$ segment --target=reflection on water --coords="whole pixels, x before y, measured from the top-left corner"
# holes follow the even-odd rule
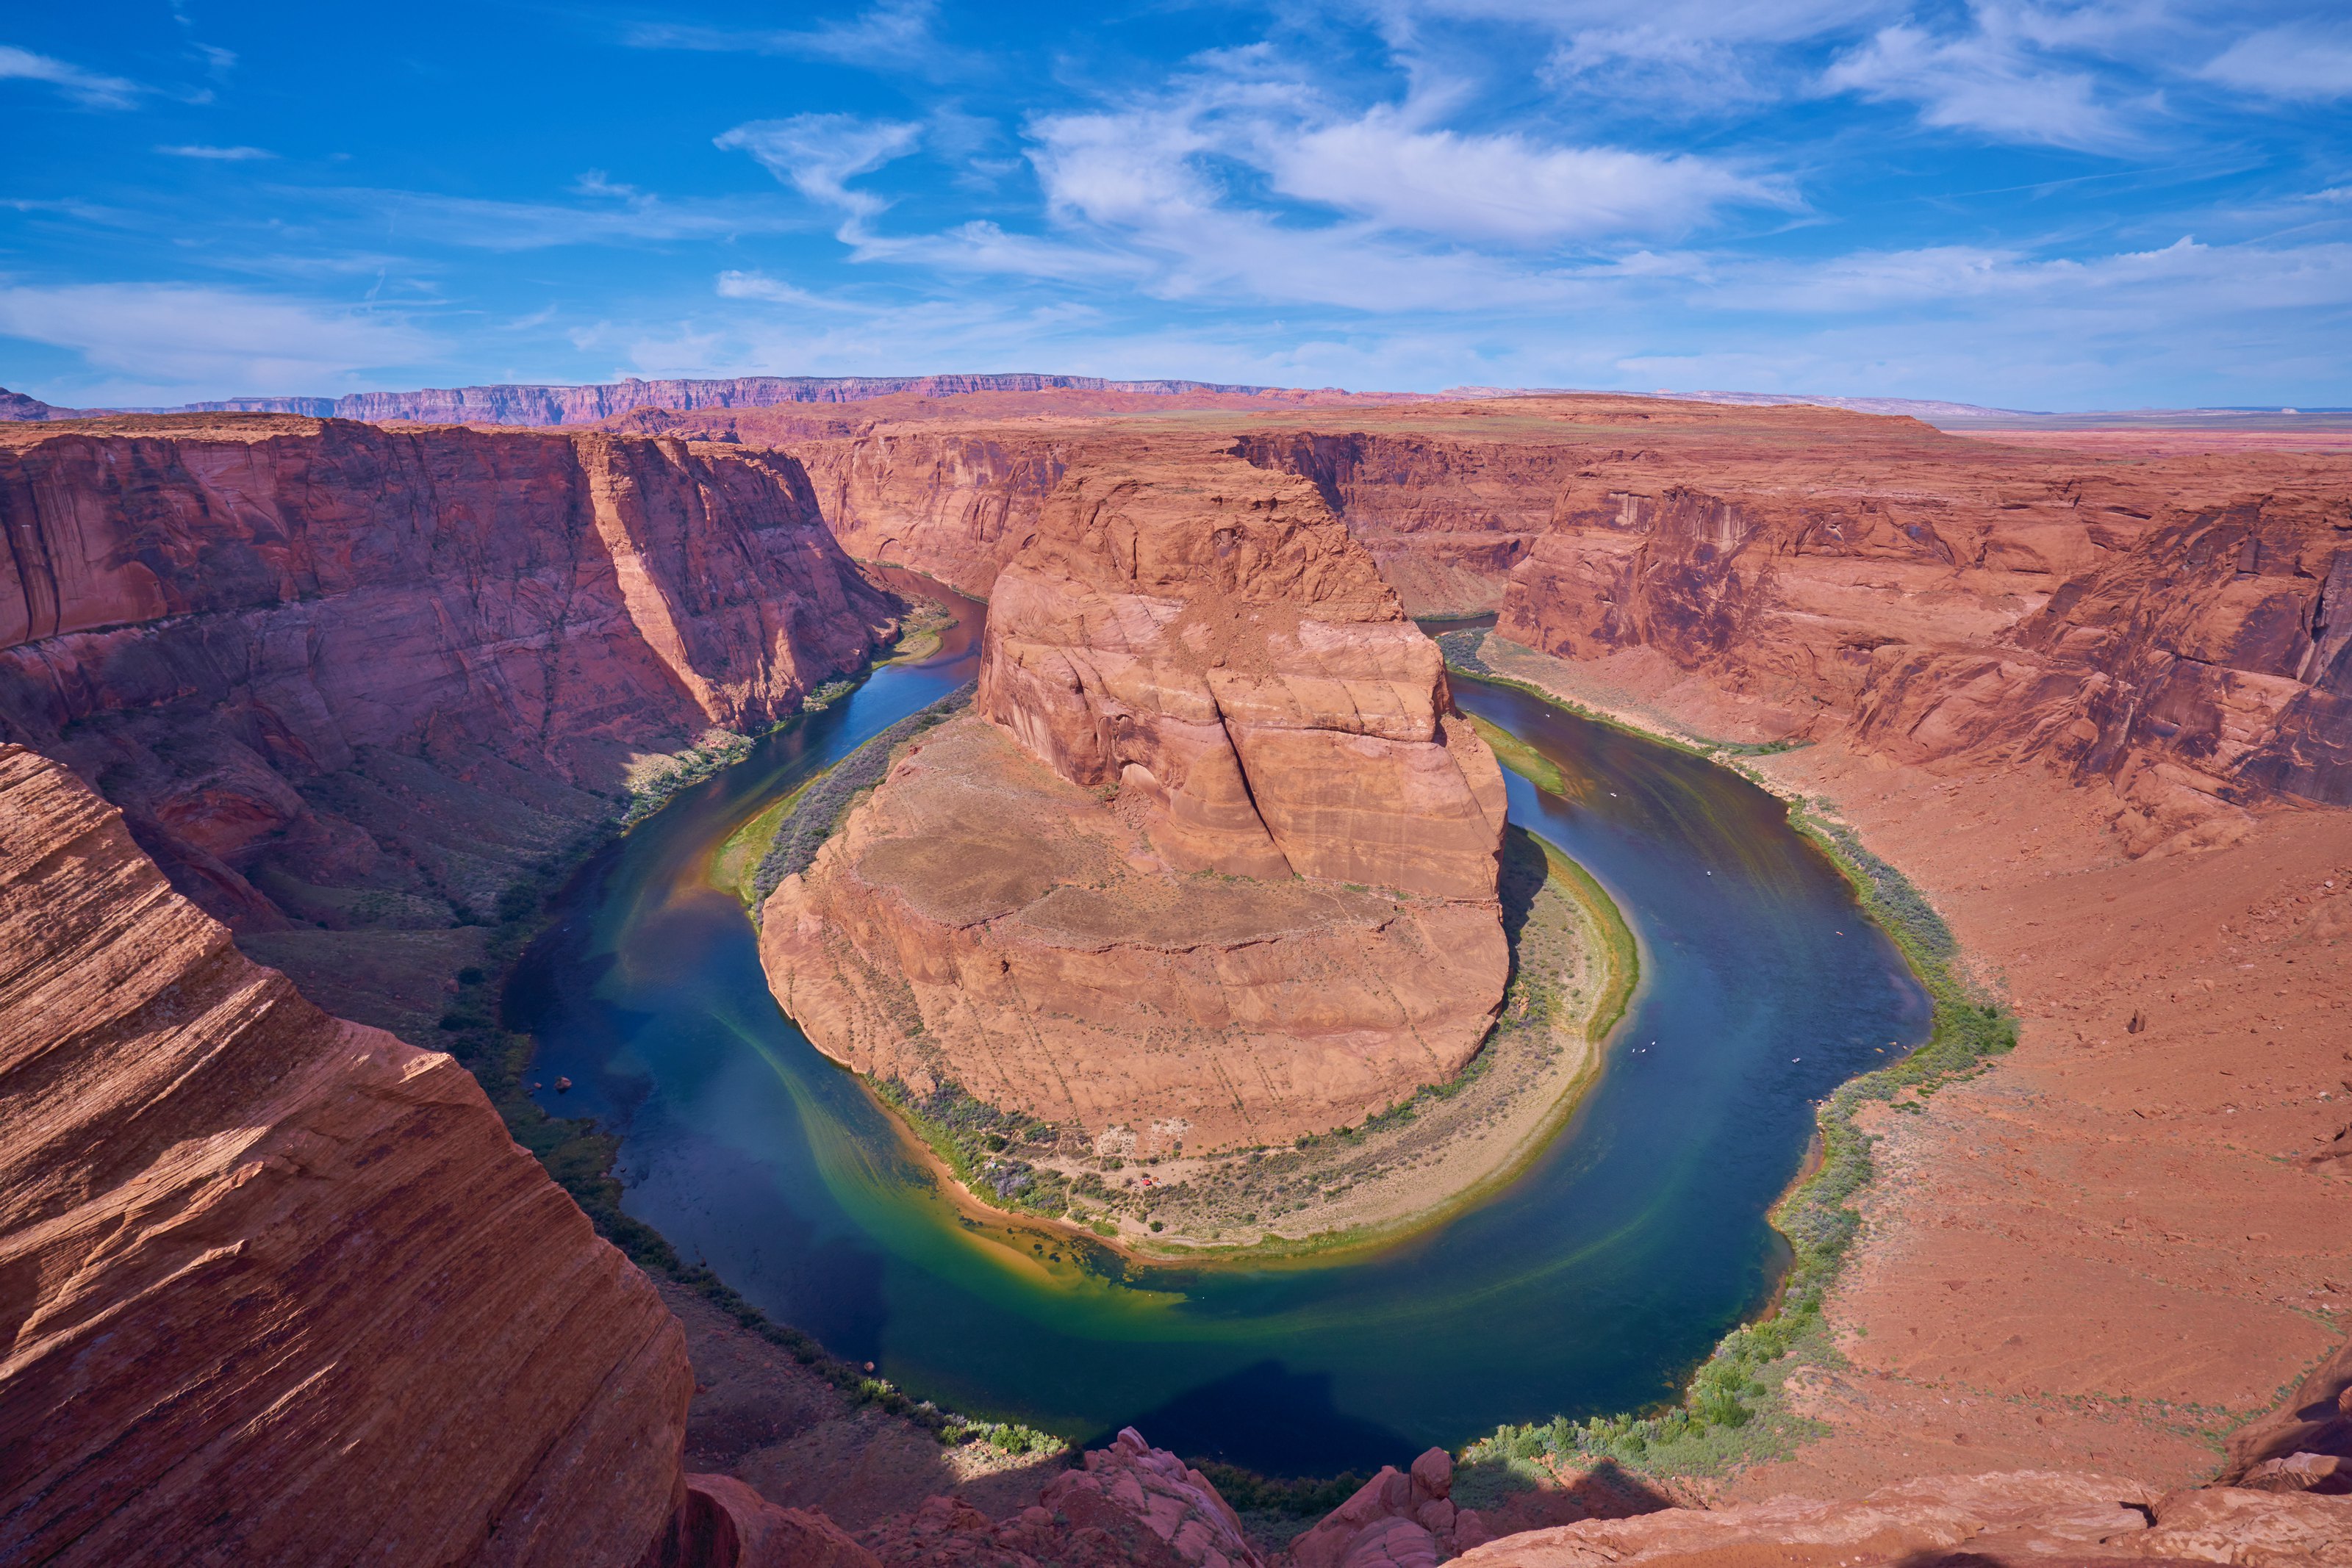
[[[1762,1217],[1796,1169],[1811,1128],[1811,1102],[1925,1037],[1926,1001],[1832,867],[1787,827],[1780,804],[1726,769],[1561,713],[1514,689],[1459,682],[1459,703],[1538,747],[1574,782],[1566,800],[1507,775],[1512,819],[1577,857],[1616,895],[1643,946],[1644,982],[1583,1110],[1518,1182],[1466,1213],[1383,1251],[1335,1262],[1197,1269],[1124,1268],[1108,1253],[949,1203],[859,1084],[818,1055],[769,998],[740,905],[708,883],[709,857],[730,832],[809,774],[971,676],[982,606],[960,601],[963,622],[925,666],[880,670],[852,697],[764,742],[753,757],[644,823],[584,870],[509,989],[509,1021],[538,1037],[538,1076],[579,1085],[551,1110],[597,1113],[622,1131],[626,1206],[768,1312],[942,1405],[1089,1437],[1135,1421],[1156,1444],[1295,1475],[1405,1459],[1432,1442],[1457,1444],[1502,1422],[1638,1407],[1666,1398],[1717,1338],[1767,1295],[1784,1254]]]

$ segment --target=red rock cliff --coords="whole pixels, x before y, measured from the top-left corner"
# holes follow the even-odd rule
[[[125,809],[133,831],[184,891],[243,929],[266,929],[348,905],[316,890],[357,889],[463,909],[494,899],[517,857],[481,847],[541,849],[600,813],[633,754],[673,749],[708,725],[751,728],[793,711],[805,690],[859,664],[893,612],[829,538],[800,468],[787,458],[666,440],[377,427],[257,415],[7,427],[0,444],[0,735],[64,759]]]
[[[585,1564],[634,1563],[674,1507],[690,1378],[682,1333],[649,1285],[511,1139],[473,1080],[449,1058],[321,1013],[279,975],[240,958],[222,926],[175,894],[124,831],[120,815],[53,763],[0,745],[0,1286],[12,1336],[0,1362],[0,1561],[75,1563],[352,1562]]]

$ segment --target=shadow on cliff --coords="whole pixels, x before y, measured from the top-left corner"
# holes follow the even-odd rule
[[[1643,1478],[1605,1457],[1583,1470],[1571,1470],[1555,1479],[1538,1479],[1507,1461],[1489,1458],[1465,1459],[1455,1466],[1453,1497],[1459,1506],[1478,1510],[1489,1532],[1497,1536],[1596,1519],[1631,1518],[1679,1506],[1673,1498]]]
[[[1265,1473],[1290,1476],[1335,1474],[1345,1470],[1372,1471],[1383,1464],[1408,1465],[1422,1446],[1392,1429],[1339,1410],[1333,1401],[1330,1377],[1324,1374],[1294,1374],[1271,1358],[1181,1395],[1129,1421],[1152,1444],[1193,1458],[1206,1458]],[[1098,1447],[1114,1434],[1108,1431],[1087,1438],[1084,1447]]]

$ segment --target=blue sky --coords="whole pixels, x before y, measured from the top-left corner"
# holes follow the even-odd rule
[[[1781,391],[1939,397],[2033,409],[2352,401],[2352,4],[1843,0],[1399,0],[1355,5],[832,3],[340,6],[89,2],[0,17],[0,382],[58,403],[137,403],[514,380],[1022,370],[1418,390],[1475,384]]]

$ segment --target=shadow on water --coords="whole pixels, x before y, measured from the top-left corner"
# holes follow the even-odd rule
[[[1337,1406],[1330,1374],[1293,1372],[1279,1360],[1266,1359],[1250,1364],[1212,1384],[1191,1389],[1132,1420],[1156,1444],[1183,1455],[1249,1464],[1234,1458],[1236,1429],[1249,1431],[1248,1454],[1281,1454],[1285,1474],[1328,1475],[1362,1466],[1371,1454],[1392,1456],[1418,1451],[1409,1437]]]
[[[943,1199],[864,1088],[817,1053],[768,997],[745,912],[708,879],[715,848],[761,808],[873,734],[970,678],[982,606],[956,601],[961,623],[924,666],[883,668],[846,701],[763,742],[751,758],[640,825],[583,872],[509,988],[509,1019],[538,1040],[533,1077],[578,1085],[549,1108],[597,1114],[622,1133],[625,1206],[769,1312],[942,1405],[1092,1438],[1135,1421],[1154,1441],[1271,1472],[1370,1468],[1517,1421],[1638,1408],[1664,1400],[1722,1333],[1767,1301],[1787,1255],[1763,1216],[1799,1167],[1817,1098],[1925,1038],[1926,1001],[1832,867],[1790,829],[1777,800],[1705,760],[1577,719],[1513,689],[1459,681],[1456,700],[1542,751],[1568,782],[1556,796],[1507,774],[1512,821],[1581,862],[1618,899],[1642,946],[1645,977],[1585,1105],[1519,1180],[1478,1206],[1382,1251],[1325,1262],[1195,1269],[1125,1268],[1016,1221],[978,1221]]]

